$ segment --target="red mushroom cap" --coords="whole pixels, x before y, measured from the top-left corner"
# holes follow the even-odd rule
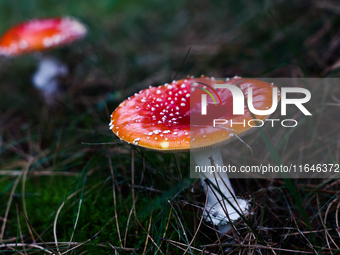
[[[60,18],[35,19],[16,25],[7,31],[0,39],[0,55],[11,56],[16,56],[37,51],[42,51],[62,46],[76,41],[84,37],[87,33],[87,29],[85,25],[76,19],[71,17],[64,17]]]
[[[236,125],[230,128],[229,124],[216,127],[212,127],[212,120],[218,118],[231,120],[238,122],[255,118],[261,120],[266,119],[269,115],[254,116],[250,113],[245,103],[245,115],[233,115],[232,108],[232,95],[229,90],[225,89],[217,90],[222,103],[217,105],[212,103],[212,99],[208,100],[208,112],[213,113],[207,117],[201,116],[201,95],[204,91],[196,88],[197,84],[202,84],[202,87],[214,87],[215,83],[224,84],[231,84],[240,88],[247,99],[249,86],[253,87],[253,101],[254,107],[258,110],[265,110],[272,106],[272,89],[274,85],[259,80],[235,78],[227,82],[226,81],[218,80],[203,77],[201,78],[190,78],[177,81],[157,87],[150,87],[137,93],[120,104],[111,116],[110,128],[119,138],[133,144],[150,149],[166,151],[180,151],[192,149],[201,149],[216,146],[230,141],[243,134],[245,134],[252,128],[248,126]]]

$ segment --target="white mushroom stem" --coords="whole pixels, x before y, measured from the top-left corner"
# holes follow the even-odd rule
[[[220,171],[219,174],[215,173],[216,178],[213,178],[214,175],[209,174],[208,172],[204,173],[200,172],[201,182],[204,190],[208,197],[205,214],[205,219],[209,221],[211,220],[213,224],[218,226],[218,230],[223,233],[227,232],[231,228],[230,221],[236,220],[240,217],[238,212],[242,213],[247,210],[248,204],[246,200],[238,198],[236,198],[235,193],[231,185],[227,172]],[[224,165],[220,149],[219,147],[216,148],[202,151],[192,152],[196,165],[202,169],[210,167],[213,160],[216,169],[222,169]],[[238,211],[237,213],[234,208],[222,197],[218,191],[212,191],[213,185],[207,188],[206,182],[204,180],[208,178],[233,205]]]
[[[58,78],[67,75],[68,71],[67,66],[56,59],[52,57],[43,56],[40,60],[37,70],[32,77],[32,82],[34,86],[42,92],[45,99],[46,103],[50,105],[54,102],[53,99],[58,91],[58,84],[59,86]]]

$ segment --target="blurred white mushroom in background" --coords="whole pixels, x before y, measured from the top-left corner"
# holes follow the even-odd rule
[[[84,38],[88,31],[86,25],[75,18],[66,16],[64,17],[37,19],[32,19],[15,25],[8,29],[0,38],[0,56],[13,57],[17,57],[26,54],[33,53],[37,54],[46,52],[46,51],[65,46],[71,44]],[[55,59],[49,56],[40,58],[38,69],[32,78],[32,82],[37,89],[41,90],[47,104],[51,105],[53,103],[58,91],[58,78],[67,75],[68,71],[67,66]]]
[[[55,96],[58,92],[59,78],[68,75],[68,67],[63,63],[52,57],[43,57],[39,62],[38,68],[32,77],[32,82],[34,86],[42,92],[47,104],[51,105]]]

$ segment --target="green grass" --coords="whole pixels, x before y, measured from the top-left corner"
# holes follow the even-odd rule
[[[203,250],[212,254],[223,254],[223,249],[230,248],[228,253],[235,254],[244,251],[260,254],[338,254],[339,247],[338,223],[339,179],[232,179],[237,194],[251,195],[253,212],[237,225],[238,232],[230,232],[220,240],[209,223],[201,220],[205,197],[199,181],[189,178],[190,158],[189,153],[169,154],[138,149],[120,141],[108,128],[110,114],[125,98],[151,85],[158,85],[190,75],[200,76],[231,77],[238,74],[247,77],[338,77],[338,69],[331,66],[338,60],[340,45],[337,40],[340,20],[335,8],[305,1],[216,1],[108,1],[0,0],[0,35],[13,24],[30,18],[65,15],[77,17],[88,25],[91,34],[83,41],[48,53],[57,57],[69,66],[70,74],[61,80],[62,92],[51,107],[45,104],[40,94],[31,84],[31,76],[36,67],[36,59],[31,55],[10,59],[0,58],[0,235],[0,251],[6,254],[43,254],[42,249],[57,254],[57,248],[66,254],[131,254],[182,254],[188,249],[187,254],[204,254]],[[313,117],[298,116],[300,125],[292,130],[266,128],[251,137],[244,137],[244,141],[251,146],[253,153],[242,143],[234,142],[224,151],[233,165],[253,165],[259,162],[270,163],[339,163],[340,148],[339,125],[339,86],[336,82],[334,86],[314,85],[312,93],[319,99],[308,105],[313,111]],[[292,116],[295,112],[291,110],[287,115]]]

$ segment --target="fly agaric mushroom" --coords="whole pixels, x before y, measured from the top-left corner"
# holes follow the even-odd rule
[[[0,55],[9,57],[13,57],[35,52],[43,52],[55,48],[70,44],[83,38],[87,33],[87,29],[85,25],[76,19],[71,17],[62,17],[60,18],[54,18],[36,19],[18,24],[9,29],[0,39]],[[51,89],[55,86],[57,77],[67,74],[67,67],[52,57],[49,57],[46,61],[44,57],[40,61],[39,68],[32,80],[35,87],[42,91],[46,97],[49,97],[55,93],[57,89]],[[44,63],[48,63],[49,67],[43,67]],[[47,70],[47,72],[42,72],[42,70]]]
[[[232,126],[225,124],[221,124],[214,127],[212,123],[213,119],[227,119],[236,122],[247,121],[254,117],[259,120],[265,120],[269,115],[252,115],[245,104],[245,115],[233,115],[232,107],[233,101],[231,92],[227,89],[221,89],[218,93],[221,105],[213,104],[211,100],[207,100],[207,106],[211,115],[201,115],[201,97],[207,87],[214,88],[216,84],[226,84],[239,87],[248,100],[248,89],[252,88],[252,106],[258,110],[268,110],[279,99],[279,94],[273,93],[272,88],[277,89],[274,85],[259,80],[235,78],[228,81],[217,80],[203,77],[201,78],[191,78],[177,81],[157,87],[150,87],[137,93],[120,104],[112,114],[109,128],[121,139],[129,143],[153,150],[167,152],[190,151],[197,166],[211,166],[212,161],[215,165],[223,166],[223,162],[220,148],[227,143],[251,131],[251,127],[240,125]],[[212,223],[216,225],[221,232],[226,232],[230,227],[229,220],[233,221],[239,218],[239,214],[224,199],[216,190],[209,189],[207,194],[208,198],[206,214],[206,219],[211,219]],[[247,200],[236,198],[235,193],[230,183],[227,173],[221,172],[219,177],[210,180],[238,210],[244,213],[248,208]],[[204,181],[208,176],[201,174],[201,182],[206,192],[206,185]],[[198,89],[201,83],[202,88]]]

